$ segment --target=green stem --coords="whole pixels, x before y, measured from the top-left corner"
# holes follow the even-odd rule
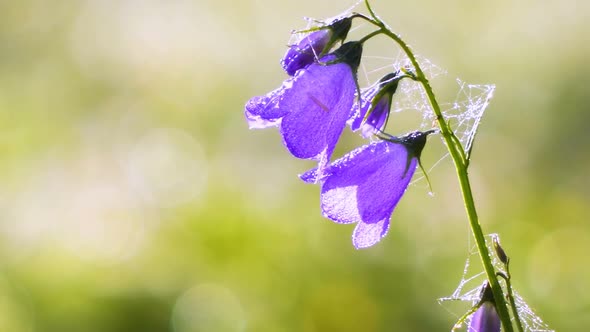
[[[475,239],[481,261],[493,292],[497,310],[505,332],[513,332],[513,326],[512,326],[503,291],[497,279],[495,271],[482,229],[478,219],[467,169],[468,163],[462,146],[446,122],[439,105],[436,99],[432,88],[409,46],[396,34],[374,13],[367,0],[364,1],[373,20],[371,23],[378,27],[389,37],[398,44],[410,60],[414,68],[417,80],[422,84],[437,120],[442,135],[455,166],[460,185],[461,190],[472,233]]]
[[[516,325],[518,332],[524,332],[523,328],[522,323],[518,314],[512,287],[511,282],[511,276],[509,268],[509,263],[510,261],[509,258],[505,265],[506,269],[507,278],[505,278],[506,286],[508,293],[508,299],[509,299]]]
[[[373,37],[382,33],[384,32],[380,29],[375,31],[374,31],[365,36],[359,40],[357,41],[362,44],[363,43]]]

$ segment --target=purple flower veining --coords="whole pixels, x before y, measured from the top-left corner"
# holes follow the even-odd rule
[[[414,132],[400,138],[392,137],[360,147],[347,154],[326,167],[323,173],[314,168],[300,176],[303,181],[310,183],[321,182],[321,209],[324,216],[338,223],[348,224],[358,222],[353,234],[353,244],[357,249],[369,247],[380,241],[386,234],[389,228],[391,215],[407,188],[418,164],[421,152],[426,142],[426,136],[432,132]]]
[[[333,47],[336,42],[344,40],[350,29],[352,20],[351,16],[335,20],[331,23],[323,27],[304,36],[297,44],[290,46],[284,57],[281,61],[281,65],[288,75],[293,76],[300,69],[306,68],[327,53]]]
[[[399,80],[406,76],[401,76],[399,71],[383,76],[377,85],[364,91],[361,96],[360,104],[355,104],[353,108],[353,114],[349,122],[353,131],[361,130],[361,135],[366,138],[382,131],[387,123],[390,111],[392,98],[398,87]]]
[[[271,126],[278,126],[285,145],[292,155],[298,158],[319,160],[321,169],[327,164],[350,115],[350,111],[355,100],[356,86],[356,75],[362,52],[362,44],[358,42],[347,42],[334,52],[322,57],[319,63],[314,63],[305,68],[298,71],[295,76],[284,81],[281,87],[263,96],[254,97],[248,101],[245,107],[245,116],[251,128],[265,128]]]

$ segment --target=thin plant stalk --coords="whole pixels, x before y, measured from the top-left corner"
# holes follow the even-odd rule
[[[524,332],[523,326],[519,316],[515,300],[511,283],[511,276],[509,268],[510,259],[509,258],[505,264],[506,274],[507,275],[499,274],[498,275],[505,279],[507,291],[508,292],[507,297],[510,303],[512,310],[517,329],[518,332]]]
[[[364,0],[371,17],[364,18],[379,28],[383,34],[389,37],[398,44],[412,63],[415,71],[416,80],[420,82],[426,92],[428,99],[436,117],[442,135],[455,166],[471,230],[476,242],[478,252],[488,280],[491,286],[496,304],[496,308],[500,317],[505,332],[513,332],[513,328],[502,288],[497,279],[496,274],[480,223],[479,223],[467,169],[468,163],[463,147],[446,121],[429,82],[421,68],[414,54],[407,44],[384,23],[373,11],[368,0]]]

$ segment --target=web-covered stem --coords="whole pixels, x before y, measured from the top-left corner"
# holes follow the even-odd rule
[[[510,302],[510,305],[512,309],[518,332],[524,332],[523,328],[522,323],[518,314],[517,306],[516,305],[512,287],[511,282],[511,276],[509,266],[510,261],[508,257],[506,264],[505,262],[506,275],[499,274],[501,277],[502,275],[505,280],[508,294],[508,298]]]
[[[467,173],[468,161],[464,148],[451,129],[442,114],[441,108],[437,101],[432,88],[414,54],[406,43],[385,24],[373,11],[368,1],[369,0],[365,0],[365,4],[371,16],[370,22],[382,30],[382,33],[390,38],[397,43],[410,60],[414,68],[417,81],[421,83],[427,95],[427,97],[432,108],[442,135],[455,166],[471,230],[476,242],[478,252],[488,280],[491,286],[494,296],[498,313],[505,331],[512,332],[513,330],[503,291],[498,281],[485,240],[483,231],[479,223],[469,178]]]

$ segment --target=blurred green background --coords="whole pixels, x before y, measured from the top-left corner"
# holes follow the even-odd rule
[[[459,281],[472,243],[452,164],[448,158],[432,171],[433,198],[423,181],[410,188],[394,214],[389,235],[375,247],[357,252],[349,240],[353,226],[337,225],[320,217],[318,187],[304,184],[295,176],[314,165],[288,156],[276,130],[249,131],[243,117],[243,105],[251,96],[263,94],[278,86],[285,77],[278,63],[292,30],[306,27],[303,17],[324,18],[334,16],[353,5],[349,2],[247,0],[239,2],[205,0],[161,1],[1,1],[0,6],[0,331],[119,331],[448,331],[469,305],[439,305],[437,299],[451,294]],[[590,324],[590,223],[590,129],[590,42],[590,2],[578,1],[373,1],[376,11],[421,54],[447,70],[450,78],[459,77],[470,83],[495,83],[498,89],[477,136],[470,172],[484,231],[499,233],[510,258],[515,288],[550,327],[559,331],[585,331]],[[431,166],[443,153],[440,137],[432,137],[424,153],[424,163]],[[395,57],[398,51],[382,39],[376,39],[366,55]],[[337,155],[363,143],[358,135],[346,133]],[[442,98],[453,100],[452,86],[438,86]]]

